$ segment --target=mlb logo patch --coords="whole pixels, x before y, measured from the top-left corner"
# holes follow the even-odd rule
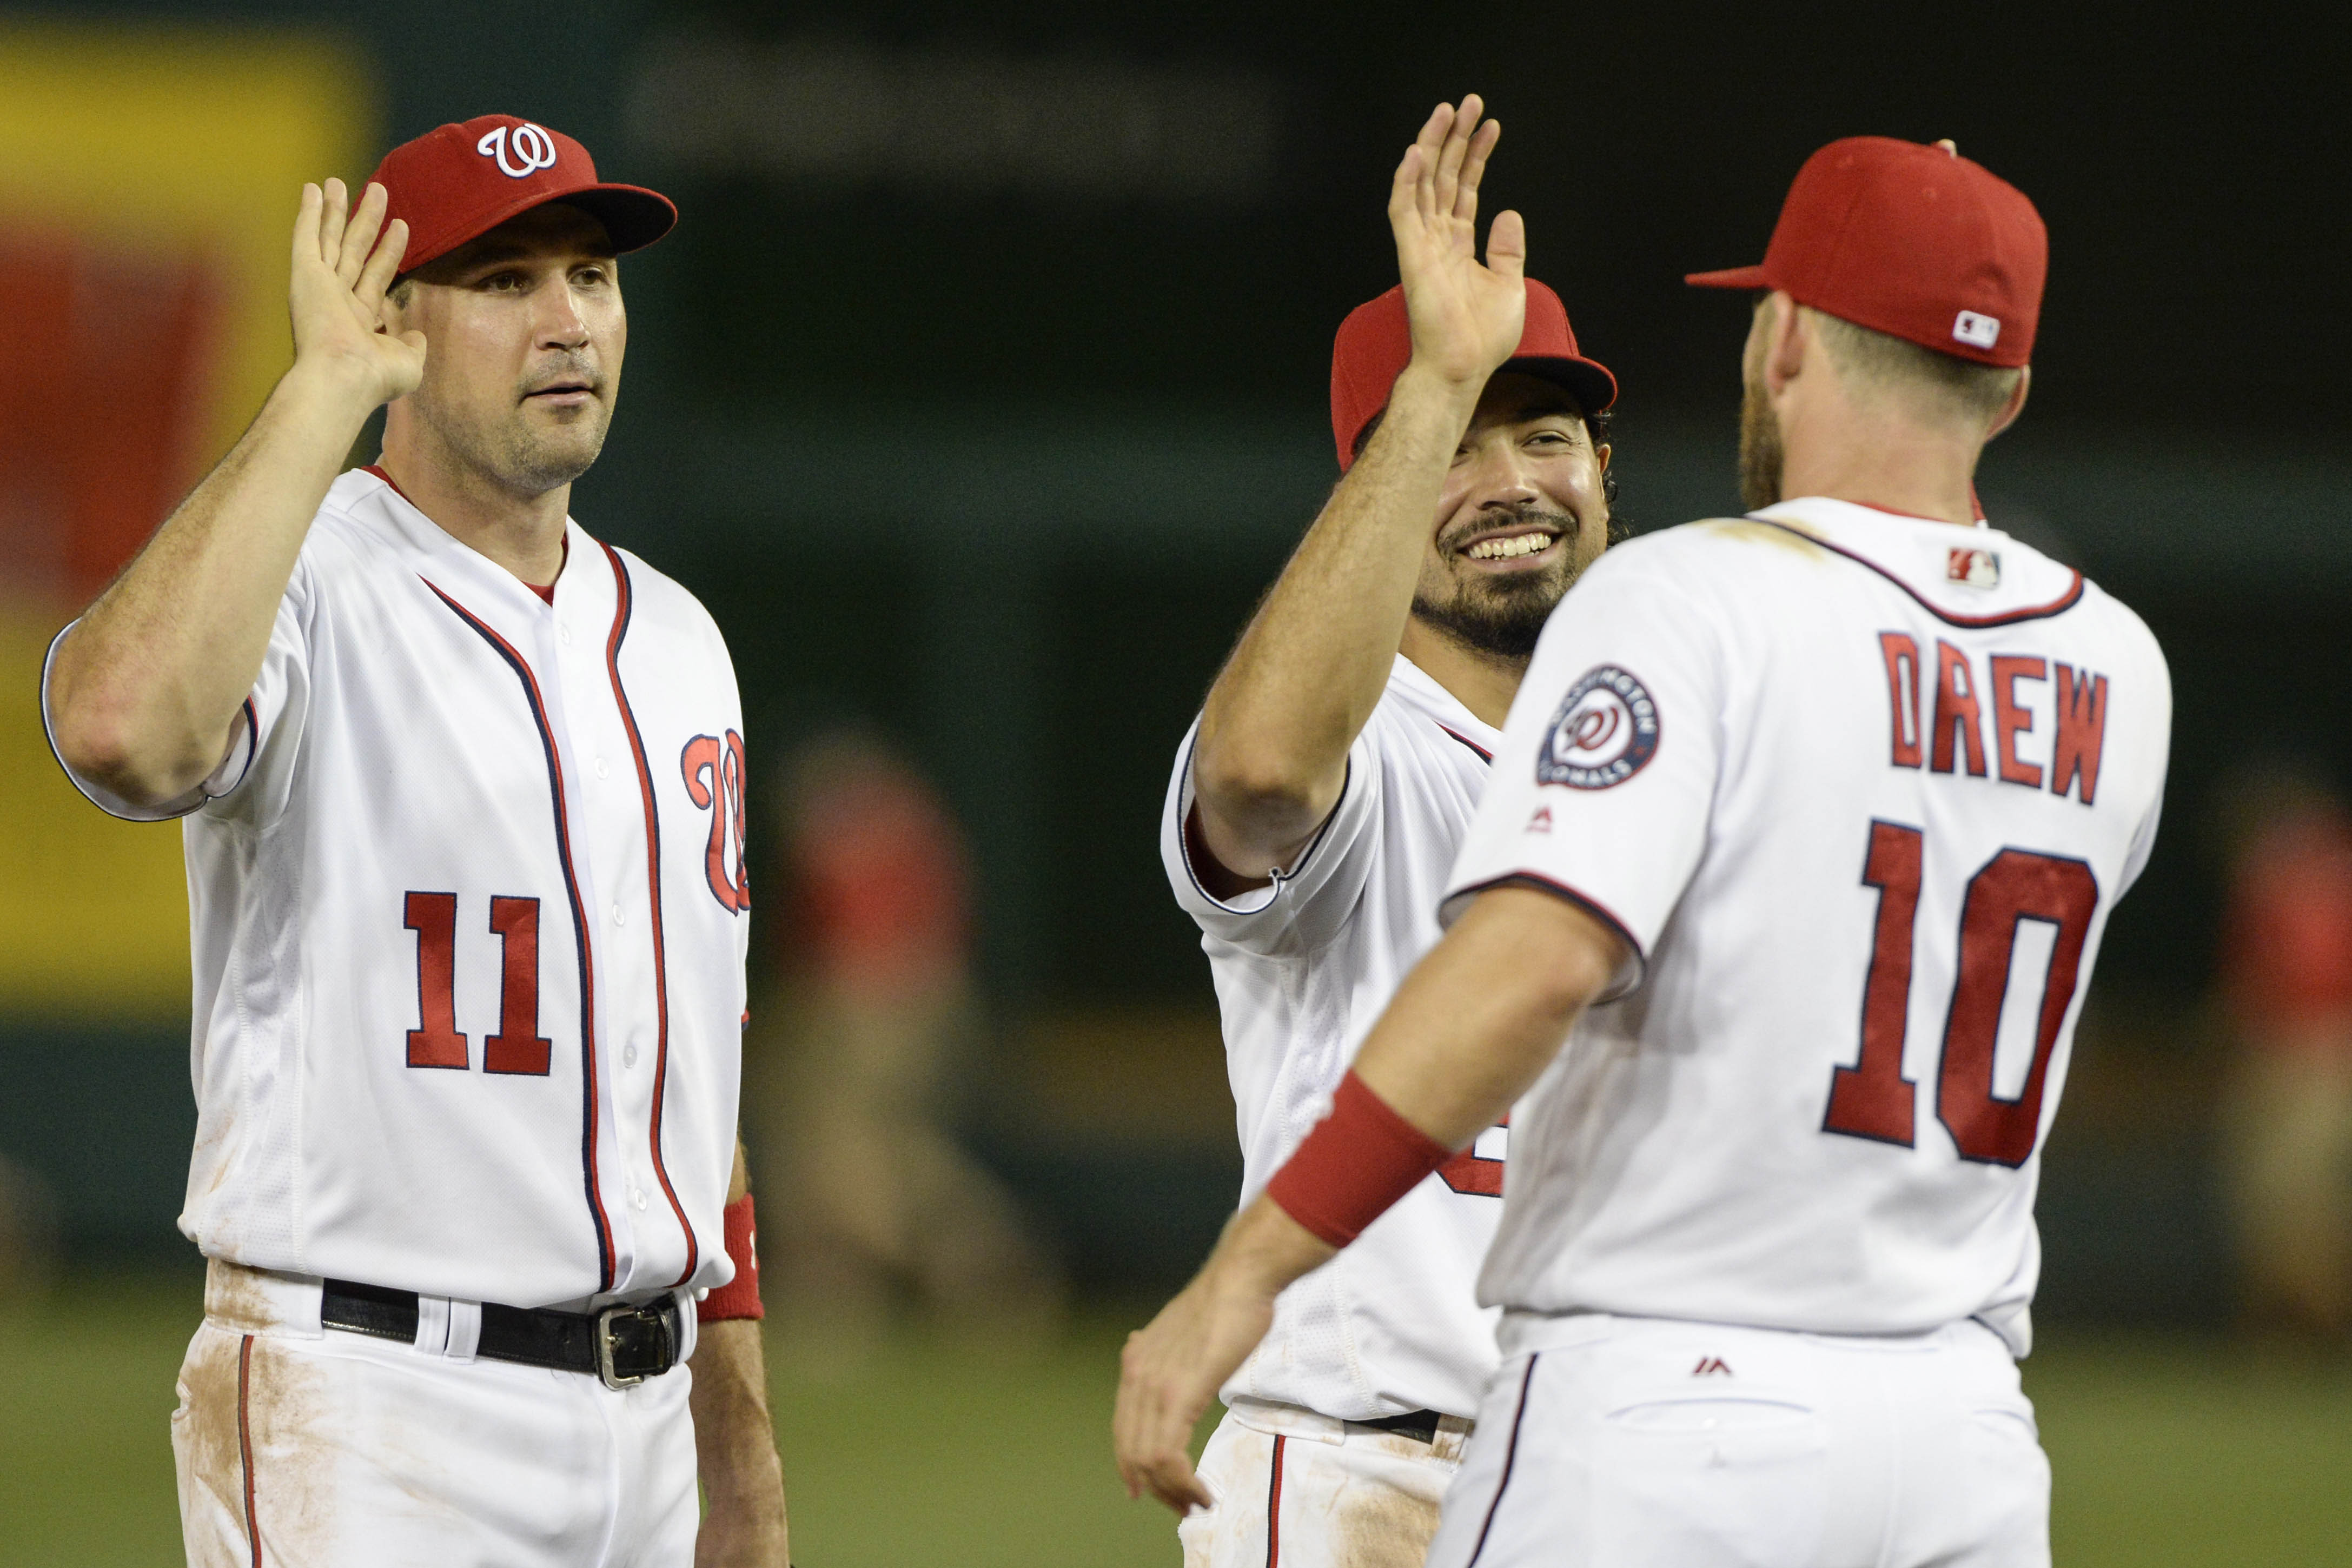
[[[1964,309],[1958,313],[1952,329],[1952,337],[1959,342],[1982,350],[1990,350],[1995,346],[2002,325],[1997,318]]]
[[[1977,549],[1955,548],[1948,551],[1948,580],[1979,589],[1991,589],[1998,586],[2000,580],[2000,559],[1996,552]]]

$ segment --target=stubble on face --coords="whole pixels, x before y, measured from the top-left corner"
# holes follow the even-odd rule
[[[608,432],[612,413],[605,379],[597,371],[593,351],[539,357],[505,399],[505,406],[470,407],[439,395],[429,381],[413,395],[416,415],[455,460],[511,494],[536,497],[576,480],[596,462]],[[528,399],[534,391],[572,379],[584,382],[595,394],[583,407],[560,411],[535,409]]]

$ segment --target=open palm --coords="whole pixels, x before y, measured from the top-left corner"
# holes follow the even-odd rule
[[[293,235],[289,303],[297,360],[331,366],[355,378],[373,402],[389,402],[414,390],[421,378],[426,352],[424,334],[412,330],[394,335],[383,327],[384,298],[405,249],[408,232],[404,221],[383,224],[389,198],[383,185],[370,183],[356,212],[349,209],[347,190],[340,180],[330,178],[323,186],[305,184]]]
[[[1517,212],[1504,211],[1491,224],[1485,265],[1476,258],[1477,192],[1488,158],[1500,135],[1498,121],[1479,122],[1484,105],[1475,94],[1465,96],[1458,109],[1442,103],[1434,110],[1397,168],[1389,204],[1416,362],[1451,382],[1478,386],[1517,349],[1525,320],[1525,226]]]

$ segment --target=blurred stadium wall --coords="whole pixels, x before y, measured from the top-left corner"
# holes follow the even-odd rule
[[[168,1248],[193,1113],[187,1081],[188,925],[177,830],[112,823],[78,797],[50,757],[38,716],[37,675],[48,639],[107,580],[249,418],[284,365],[287,192],[320,169],[347,167],[367,154],[378,116],[367,78],[343,47],[304,36],[0,21],[0,1156],[17,1167],[18,1199],[48,1209],[71,1246],[101,1249]]]
[[[575,512],[700,592],[728,632],[747,695],[755,788],[797,737],[852,718],[896,736],[942,786],[972,835],[992,1047],[963,1092],[966,1135],[1056,1230],[1080,1280],[1136,1282],[1182,1272],[1228,1206],[1236,1168],[1205,966],[1161,882],[1154,831],[1172,750],[1225,648],[1335,476],[1322,402],[1331,328],[1394,277],[1380,203],[1398,145],[1432,100],[1478,87],[1508,124],[1488,200],[1528,214],[1534,272],[1562,288],[1583,340],[1623,381],[1616,464],[1637,528],[1732,508],[1739,312],[1680,287],[1683,271],[1752,260],[1803,154],[1841,133],[1948,136],[2036,197],[2055,246],[2032,410],[1990,454],[1980,486],[1995,521],[2081,566],[2146,615],[2172,656],[2179,720],[2163,844],[2112,928],[2044,1181],[2052,1314],[2219,1322],[2230,1292],[2210,1151],[2221,1053],[2206,1014],[2217,883],[2207,823],[2214,784],[2240,757],[2284,750],[2352,778],[2352,673],[2340,610],[2351,583],[2351,321],[2322,293],[2344,246],[2344,163],[2316,56],[2246,27],[2185,47],[2051,14],[1993,68],[1958,68],[1940,14],[1888,14],[1802,37],[1766,16],[1722,17],[1701,37],[1670,7],[1580,22],[1573,38],[1531,41],[1525,13],[1430,23],[1407,6],[1019,4],[979,18],[948,5],[585,5],[563,17],[437,0],[341,6],[328,44],[290,0],[105,5],[102,31],[13,26],[0,35],[0,266],[18,266],[20,163],[47,170],[32,226],[121,247],[215,186],[256,205],[214,236],[192,219],[137,254],[202,315],[283,287],[275,249],[300,178],[362,175],[388,142],[498,107],[581,134],[610,176],[656,183],[681,202],[678,233],[625,267],[634,320],[626,405]],[[187,1122],[178,891],[169,831],[110,826],[67,795],[31,725],[32,660],[93,578],[57,566],[78,538],[2,520],[11,604],[1,756],[9,951],[0,954],[0,1152],[43,1173],[79,1248],[169,1247]],[[79,482],[170,467],[134,535],[248,411],[269,369],[216,350],[172,373],[212,377],[207,408],[111,382],[153,431],[134,466],[111,413],[42,459]],[[19,112],[37,69],[62,108]],[[18,443],[0,488],[19,508]]]

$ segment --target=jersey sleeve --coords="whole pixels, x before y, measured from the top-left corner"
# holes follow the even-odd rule
[[[308,709],[310,580],[307,561],[301,562],[279,603],[260,670],[245,705],[246,726],[215,775],[206,784],[198,808],[217,814],[254,814],[267,796],[274,802],[282,800],[287,763],[298,747]]]
[[[1627,961],[1603,998],[1618,998],[1637,986],[1648,956],[1698,863],[1708,830],[1722,751],[1725,672],[1717,619],[1654,562],[1620,559],[1614,550],[1588,573],[1551,617],[1511,711],[1493,776],[1449,880],[1440,920],[1450,925],[1477,893],[1505,883],[1535,885],[1571,899],[1615,930],[1629,949]],[[1626,558],[1655,556],[1656,550],[1620,546]]]
[[[2119,900],[2137,882],[2148,862],[2156,842],[2163,803],[2164,783],[2168,770],[2172,700],[2168,669],[2160,649],[2142,626],[2141,634],[2147,644],[2150,683],[2161,696],[2160,712],[2148,727],[2154,755],[2156,785],[2147,809],[2130,842],[2115,898]]]
[[[226,750],[216,768],[199,785],[179,799],[155,806],[135,805],[70,766],[56,748],[53,716],[49,706],[50,676],[58,649],[78,621],[58,633],[45,659],[41,683],[42,716],[51,747],[68,778],[84,796],[110,815],[133,821],[163,821],[182,818],[238,795],[281,726],[289,693],[298,688],[305,642],[299,600],[300,570],[280,601],[257,682],[235,716]]]
[[[1313,949],[1332,936],[1365,885],[1377,854],[1383,778],[1379,751],[1381,716],[1378,712],[1350,746],[1342,793],[1323,824],[1289,868],[1276,872],[1268,884],[1223,900],[1206,890],[1192,862],[1185,824],[1196,800],[1192,769],[1198,720],[1181,745],[1163,810],[1161,838],[1163,865],[1178,902],[1204,933],[1248,951],[1268,956]]]

